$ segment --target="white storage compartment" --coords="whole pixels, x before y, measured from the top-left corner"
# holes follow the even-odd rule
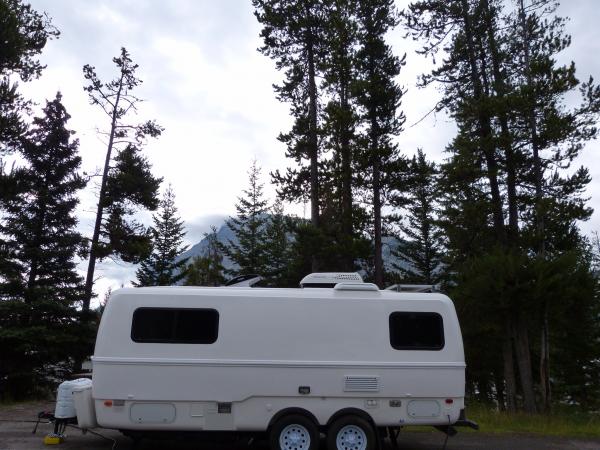
[[[83,384],[73,388],[73,393],[74,403],[78,424],[78,426],[84,429],[90,428],[94,428],[98,426],[96,418],[94,403],[92,396],[92,384],[90,379],[88,384]]]

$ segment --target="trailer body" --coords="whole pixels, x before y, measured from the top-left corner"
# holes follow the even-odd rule
[[[126,288],[114,292],[106,305],[99,328],[93,359],[93,385],[85,417],[80,418],[86,425],[125,430],[265,432],[285,414],[303,414],[324,430],[339,416],[353,412],[367,419],[376,427],[400,427],[406,425],[451,425],[458,421],[464,406],[465,384],[465,362],[460,328],[452,301],[440,293],[405,293],[339,284],[334,288],[290,289],[170,287]]]

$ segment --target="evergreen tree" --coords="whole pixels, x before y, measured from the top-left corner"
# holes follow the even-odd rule
[[[486,55],[491,54],[487,47],[489,13],[477,3],[466,0],[460,0],[442,3],[429,0],[412,3],[404,16],[414,36],[424,41],[422,52],[430,56],[443,49],[449,53],[448,57],[428,75],[423,77],[423,83],[442,82],[444,96],[438,108],[445,108],[457,122],[458,133],[450,148],[453,156],[444,168],[447,192],[455,189],[447,183],[451,178],[458,178],[469,196],[476,195],[481,202],[479,212],[486,215],[479,223],[484,225],[485,241],[472,241],[473,231],[463,229],[456,232],[466,232],[467,248],[453,254],[454,259],[448,267],[449,271],[459,272],[461,263],[466,271],[473,257],[480,255],[483,259],[497,255],[512,254],[519,261],[519,251],[515,247],[515,236],[508,235],[505,224],[503,197],[501,192],[502,168],[494,116],[500,109],[501,102],[494,103],[489,60]],[[496,293],[495,304],[507,306],[499,312],[505,321],[503,354],[504,358],[504,375],[507,389],[508,405],[512,406],[516,391],[513,372],[513,346],[515,351],[525,408],[529,413],[536,410],[527,322],[524,308],[518,308],[510,294],[515,289],[505,289]],[[448,195],[447,200],[450,208],[465,199],[464,195],[458,195],[453,198]],[[462,226],[446,220],[449,229]],[[509,281],[516,279],[508,271]],[[488,247],[482,247],[483,242],[489,242]],[[448,231],[448,235],[454,235],[454,231]],[[515,211],[510,204],[509,211]],[[459,218],[465,217],[459,212]],[[496,15],[500,9],[495,8]],[[452,214],[450,209],[447,216]]]
[[[76,229],[77,221],[75,214],[79,192],[87,183],[79,174],[81,159],[78,154],[78,141],[71,138],[74,133],[66,128],[69,116],[62,104],[60,92],[54,100],[46,103],[43,117],[34,118],[32,129],[23,137],[22,154],[27,165],[20,170],[21,186],[19,194],[6,205],[5,223],[0,226],[1,245],[5,250],[5,257],[0,265],[0,358],[3,362],[0,372],[5,394],[20,398],[34,393],[37,385],[45,386],[48,382],[45,364],[52,362],[70,367],[70,356],[86,354],[93,339],[88,329],[77,324],[78,313],[76,308],[83,299],[83,281],[76,271],[76,259],[84,248],[84,239]]]
[[[249,170],[249,184],[247,189],[243,191],[243,196],[238,198],[236,209],[237,213],[235,217],[231,217],[227,220],[226,224],[236,236],[237,242],[230,240],[226,243],[221,245],[223,253],[236,265],[234,269],[226,271],[232,276],[255,274],[259,275],[265,272],[266,261],[265,232],[267,220],[267,202],[263,197],[263,185],[259,182],[260,170],[255,159]]]
[[[529,199],[527,213],[524,218],[524,236],[539,259],[546,260],[556,258],[578,246],[579,237],[574,221],[587,219],[591,214],[591,209],[587,207],[583,192],[590,179],[588,170],[584,167],[566,172],[581,151],[585,142],[597,136],[597,124],[600,107],[600,88],[590,79],[582,84],[576,77],[575,64],[560,66],[556,63],[556,56],[570,45],[571,39],[564,31],[565,19],[553,15],[558,5],[555,1],[543,1],[533,4],[519,0],[518,11],[511,25],[520,32],[511,35],[509,39],[510,48],[519,56],[513,63],[513,82],[517,87],[515,96],[518,100],[516,111],[517,140],[528,153],[527,159],[532,168],[523,187],[524,197]],[[540,390],[542,394],[542,408],[546,410],[550,407],[551,393],[549,360],[551,351],[550,346],[552,339],[549,329],[549,311],[554,307],[545,299],[540,299],[541,335],[540,360]],[[583,100],[577,108],[566,108],[564,96],[579,88]]]
[[[287,145],[286,156],[293,159],[300,167],[296,169],[289,169],[282,175],[278,171],[273,174],[273,179],[279,186],[279,192],[283,198],[294,201],[304,197],[308,190],[311,204],[311,222],[314,227],[319,227],[319,162],[320,148],[319,137],[320,133],[318,77],[322,74],[323,45],[326,14],[323,2],[316,0],[253,0],[255,15],[263,27],[261,34],[264,44],[260,51],[276,61],[276,69],[284,71],[285,78],[282,84],[275,86],[277,98],[290,104],[291,113],[294,118],[294,124],[290,133],[279,135],[279,140]],[[313,269],[317,269],[318,261],[313,259]],[[308,166],[304,165],[304,161],[308,161]]]
[[[397,25],[395,8],[392,0],[366,0],[360,2],[357,11],[358,38],[360,46],[356,56],[356,80],[354,86],[360,110],[360,119],[365,129],[358,161],[358,168],[363,175],[359,185],[367,189],[367,197],[373,208],[374,280],[378,286],[383,287],[382,231],[383,227],[382,209],[392,193],[392,185],[396,186],[396,198],[400,197],[404,189],[399,182],[399,174],[403,171],[401,158],[393,140],[401,131],[405,118],[403,113],[398,111],[403,93],[401,88],[395,80],[405,62],[405,57],[400,58],[394,55],[390,47],[385,41],[385,35]]]
[[[188,258],[178,258],[181,254],[187,250],[188,246],[183,245],[185,234],[183,222],[178,216],[175,204],[175,195],[170,184],[159,204],[159,213],[153,216],[153,226],[150,230],[152,237],[152,252],[149,257],[141,262],[141,266],[136,272],[137,282],[132,283],[136,286],[167,286],[174,285],[186,277],[186,269]]]
[[[320,229],[313,227],[311,223],[304,219],[298,219],[291,222],[291,235],[289,251],[289,264],[288,273],[289,287],[299,287],[299,282],[303,277],[312,272],[312,262],[315,254],[318,255],[319,261],[328,268],[334,266],[328,265],[327,257],[329,257],[328,250],[332,250],[328,245],[332,241],[326,238]]]
[[[264,276],[267,286],[278,287],[292,287],[297,285],[292,281],[290,284],[289,274],[291,253],[290,252],[291,243],[290,238],[291,227],[290,220],[284,213],[283,205],[281,201],[277,201],[271,208],[271,214],[268,220],[265,228],[264,243],[266,254],[266,262]]]
[[[28,110],[28,104],[19,93],[14,76],[18,76],[22,81],[26,82],[39,77],[44,67],[37,58],[45,46],[48,40],[58,36],[59,32],[51,23],[48,17],[35,11],[30,5],[19,0],[0,0],[0,155],[13,152],[18,148],[20,139],[26,129],[22,116]]]
[[[353,253],[353,242],[355,235],[353,216],[354,203],[353,199],[355,180],[353,170],[357,143],[356,128],[358,120],[353,84],[355,77],[354,66],[356,62],[357,30],[355,18],[357,5],[356,1],[334,1],[324,3],[327,17],[324,23],[324,37],[327,50],[322,60],[323,72],[322,92],[328,99],[323,112],[323,132],[324,150],[332,156],[326,163],[328,168],[320,172],[328,178],[322,185],[327,192],[322,195],[322,208],[335,210],[337,221],[324,224],[323,229],[327,228],[327,234],[334,234],[339,242],[337,270],[353,270],[356,257]]]
[[[136,76],[137,64],[133,63],[126,49],[122,48],[119,56],[112,59],[118,70],[117,78],[105,83],[99,79],[93,66],[85,65],[83,69],[85,79],[90,83],[83,88],[88,94],[91,104],[96,105],[107,115],[110,124],[108,130],[102,133],[108,138],[106,155],[99,192],[95,223],[89,253],[89,260],[86,278],[86,293],[83,304],[84,313],[88,311],[93,292],[94,274],[97,260],[114,255],[128,262],[137,262],[149,255],[151,236],[147,229],[132,218],[133,214],[141,208],[153,211],[158,207],[158,190],[161,180],[152,176],[149,163],[142,155],[140,146],[147,137],[158,137],[163,129],[152,121],[134,125],[127,122],[127,117],[136,110],[136,106],[141,100],[133,94],[133,90],[142,83]]]
[[[438,171],[434,163],[427,161],[423,152],[420,148],[409,164],[409,170],[408,183],[404,186],[408,192],[405,220],[398,223],[403,235],[396,251],[392,251],[393,255],[401,259],[405,264],[393,264],[394,269],[400,272],[404,280],[427,284],[436,284],[440,281],[442,249],[442,234],[437,222],[437,208],[438,188],[437,179]]]
[[[465,340],[486,346],[503,355],[503,368],[493,364],[469,372],[478,376],[476,391],[482,392],[481,386],[493,384],[500,402],[510,410],[515,408],[517,388],[514,363],[518,371],[524,409],[530,412],[536,411],[532,359],[537,339],[530,334],[541,330],[540,386],[543,409],[549,406],[550,391],[548,363],[551,343],[561,346],[548,330],[553,318],[549,311],[559,307],[551,304],[553,287],[545,281],[544,274],[564,261],[581,244],[576,222],[590,215],[581,193],[590,179],[586,169],[565,172],[586,141],[596,136],[599,90],[592,82],[580,84],[584,101],[580,107],[569,110],[563,106],[565,94],[579,86],[574,66],[557,66],[555,55],[569,45],[570,40],[562,31],[562,19],[544,19],[553,13],[555,2],[537,2],[529,8],[520,3],[516,10],[506,11],[508,4],[493,0],[450,2],[419,1],[404,15],[413,33],[425,42],[423,53],[432,54],[443,48],[450,54],[431,74],[424,77],[424,83],[442,81],[444,96],[440,104],[457,120],[458,134],[448,149],[452,155],[443,167],[443,223],[449,246],[447,266],[459,309],[479,317],[495,317],[496,323],[480,323],[465,332]],[[486,336],[476,330],[486,326],[494,332]],[[483,379],[492,371],[494,380]],[[484,289],[484,280],[493,290]],[[550,241],[555,249],[548,251]]]
[[[217,235],[217,229],[213,226],[210,233],[204,235],[207,240],[207,247],[204,255],[193,258],[191,263],[187,269],[187,277],[184,284],[191,286],[221,286],[226,282],[224,275],[223,277],[224,268],[222,264],[223,258]]]

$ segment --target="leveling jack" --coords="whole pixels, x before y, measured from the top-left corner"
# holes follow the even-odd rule
[[[56,418],[53,413],[47,411],[43,411],[38,414],[37,421],[32,431],[32,435],[36,433],[39,424],[42,419],[45,419],[54,424],[54,431],[51,433],[45,436],[43,441],[45,445],[56,445],[62,443],[66,437],[65,432],[66,428],[68,425],[77,423],[76,418]]]

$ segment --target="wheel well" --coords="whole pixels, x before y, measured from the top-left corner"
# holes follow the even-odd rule
[[[369,422],[375,429],[376,427],[374,422],[371,416],[365,411],[361,409],[357,408],[346,408],[338,411],[330,417],[326,425],[328,427],[336,420],[341,417],[349,415],[354,415],[362,418]]]
[[[269,428],[275,424],[278,420],[287,415],[296,414],[304,416],[314,422],[315,425],[319,426],[319,423],[315,416],[309,411],[302,408],[296,407],[291,407],[282,410],[278,412],[273,416],[269,422],[268,427]]]

